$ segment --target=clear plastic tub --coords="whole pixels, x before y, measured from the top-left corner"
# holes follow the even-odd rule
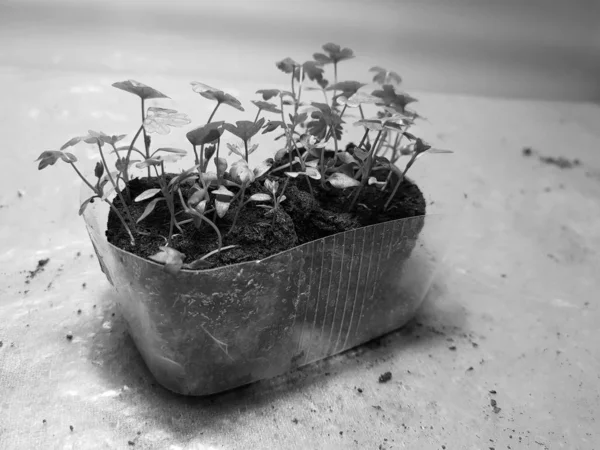
[[[126,252],[108,243],[105,234],[109,207],[105,203],[96,201],[87,208],[83,216],[102,270],[118,293],[118,305],[127,323],[129,331],[150,371],[162,386],[179,394],[199,396],[213,394],[284,373],[293,369],[347,350],[400,327],[414,316],[432,283],[448,237],[445,216],[423,216],[398,220],[341,233],[302,245],[262,260],[202,271],[183,270],[175,276],[165,273],[161,265]],[[88,197],[90,191],[84,185],[81,199]]]

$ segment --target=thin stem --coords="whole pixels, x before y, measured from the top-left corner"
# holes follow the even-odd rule
[[[195,210],[189,207],[189,205],[185,201],[181,192],[181,189],[178,189],[178,193],[183,206],[189,213],[199,218],[207,223],[214,229],[217,234],[218,242],[218,247],[217,251],[220,253],[222,246],[222,236],[217,226],[211,221],[202,214]]]
[[[245,155],[245,159],[247,163],[249,161],[249,157],[248,146],[247,140],[244,140]]]
[[[241,194],[239,202],[239,205],[236,211],[229,233],[234,229],[240,212],[244,203],[244,196],[246,188],[246,183],[243,183],[241,189]]]
[[[97,140],[96,142],[99,149],[100,155],[106,171],[107,176],[109,180],[113,186],[123,205],[123,207],[126,213],[127,217],[133,225],[134,222],[126,202],[117,184],[114,180],[105,159],[103,151],[99,141]]]
[[[89,182],[82,174],[78,169],[73,162],[68,163],[70,164],[79,176],[84,182],[96,195],[100,194],[100,192],[93,186]]]
[[[220,137],[217,141],[216,147],[216,151],[215,166],[217,174],[217,187],[221,187],[221,174],[219,173],[219,169],[218,165],[220,150]]]
[[[122,216],[118,210],[108,199],[104,199],[104,200],[110,207],[117,216],[121,222],[128,233],[131,241],[131,245],[135,245],[135,240],[131,231],[125,220]]]
[[[196,145],[193,145],[193,149],[195,157],[195,165],[199,165],[200,164],[198,156],[197,147]]]
[[[295,88],[295,78],[296,68],[294,68],[292,72],[291,81],[291,90],[294,97],[296,97]]]
[[[369,129],[365,127],[365,132],[357,148],[361,148],[362,147],[364,143],[367,138],[370,131]]]
[[[415,152],[407,164],[405,168],[390,195],[384,206],[384,212],[389,206],[389,205],[395,196],[401,184],[404,179],[405,175],[410,167],[414,162],[415,161],[417,156]]]
[[[356,192],[349,206],[349,210],[352,210],[360,195],[360,194],[366,185],[368,181],[369,176],[371,172],[373,160],[373,156],[376,152],[378,145],[377,145],[380,141],[381,136],[383,132],[383,129],[380,129],[376,137],[375,141],[368,154],[367,159],[367,170],[363,173],[361,181],[361,185],[356,189]]]
[[[125,158],[126,164],[124,171],[124,177],[126,182],[130,181],[129,180],[129,172],[128,174],[129,167],[129,163],[131,155],[134,145],[143,129],[144,129],[143,122],[142,124],[136,133],[131,143]],[[143,153],[142,156],[144,156]]]
[[[145,116],[145,100],[141,98],[141,105],[142,125],[141,127],[143,131],[144,142],[146,153],[145,158],[148,159],[150,158],[150,151],[148,143],[148,138],[147,133],[144,126]],[[149,179],[151,175],[150,168],[149,166],[147,169],[147,176]]]
[[[334,70],[334,84],[337,84],[337,77],[338,79],[337,72],[337,61],[335,61],[333,62]],[[334,105],[336,97],[337,90],[335,90],[333,91],[332,102],[331,107],[334,108]]]
[[[209,117],[207,124],[209,124],[212,120],[215,114],[221,103],[222,102],[217,102],[217,104]]]
[[[260,114],[262,110],[259,108],[255,117],[254,122],[255,124],[258,121]]]

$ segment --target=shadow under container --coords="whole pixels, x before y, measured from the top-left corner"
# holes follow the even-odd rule
[[[272,377],[350,349],[401,327],[414,316],[431,286],[448,237],[445,216],[419,216],[360,228],[313,241],[261,260],[201,271],[182,270],[176,276],[163,272],[163,266],[120,249],[109,243],[105,235],[109,208],[104,202],[96,201],[88,206],[83,217],[102,270],[117,293],[118,308],[125,318],[129,332],[151,373],[162,386],[178,394],[200,396],[214,394],[256,381]],[[90,189],[83,186],[82,199],[89,197]]]

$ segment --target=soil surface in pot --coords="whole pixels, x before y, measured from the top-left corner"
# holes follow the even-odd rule
[[[374,186],[366,186],[362,191],[353,212],[348,213],[348,208],[356,188],[342,190],[322,187],[320,182],[304,177],[289,180],[285,193],[286,199],[275,214],[270,214],[256,203],[250,202],[241,209],[235,228],[230,228],[239,202],[234,200],[225,216],[219,219],[214,212],[206,214],[220,229],[224,246],[238,246],[206,258],[213,268],[248,261],[259,260],[305,243],[338,233],[366,226],[393,220],[424,215],[426,211],[426,202],[418,186],[408,179],[404,180],[387,210],[383,208],[392,191],[393,183],[383,192]],[[137,224],[134,231],[135,245],[131,245],[129,236],[114,212],[110,211],[108,220],[107,237],[109,242],[118,247],[141,257],[146,258],[159,252],[159,247],[164,246],[169,232],[170,213],[165,201],[159,201],[151,214]],[[199,229],[191,221],[181,226],[183,233],[176,229],[171,246],[186,255],[185,262],[189,263],[217,249],[217,235],[213,228],[204,222]],[[125,189],[132,199],[148,189],[160,187],[157,178],[137,178],[130,181]],[[256,193],[267,193],[263,177],[247,187],[245,198]],[[129,204],[129,209],[134,220],[141,216],[150,200]],[[178,221],[188,219],[178,198],[175,202]],[[286,179],[270,175],[266,178],[280,183],[279,196]],[[116,207],[125,218],[123,205],[117,196],[113,202]],[[207,205],[206,212],[214,208],[212,195],[211,204]],[[191,182],[182,192],[186,198]],[[310,192],[307,182],[311,182],[314,197]],[[166,179],[170,180],[176,174],[167,174]]]

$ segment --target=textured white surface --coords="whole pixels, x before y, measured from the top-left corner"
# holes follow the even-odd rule
[[[3,142],[0,207],[0,449],[97,449],[106,448],[179,449],[315,448],[400,449],[563,448],[594,449],[598,441],[600,311],[598,305],[600,250],[600,107],[589,104],[519,101],[414,93],[420,100],[418,110],[430,120],[421,127],[425,139],[456,151],[455,155],[423,158],[411,173],[431,201],[430,212],[456,213],[456,226],[447,232],[453,250],[415,323],[374,343],[289,375],[207,399],[179,398],[156,386],[126,334],[107,281],[101,273],[77,211],[78,183],[65,164],[38,172],[33,161],[41,151],[58,147],[69,137],[91,128],[124,133],[133,129],[137,107],[132,98],[109,87],[110,82],[133,76],[174,96],[177,107],[190,113],[196,121],[205,117],[207,104],[192,96],[187,83],[194,77],[225,89],[235,88],[246,105],[255,90],[272,83],[239,71],[223,57],[226,70],[206,78],[211,68],[200,74],[148,74],[152,67],[100,42],[97,47],[82,48],[75,56],[80,62],[100,55],[124,62],[119,70],[76,71],[62,66],[59,53],[54,70],[5,65],[0,71],[0,82],[4,89],[0,119]],[[563,170],[520,155],[523,146],[530,146],[545,155],[580,158],[582,166]],[[51,258],[44,270],[26,285],[27,271],[33,270],[41,258]],[[91,169],[96,155],[82,146],[75,154]],[[258,59],[269,63],[288,54],[262,49]],[[358,62],[348,70],[358,77],[369,64]],[[170,61],[165,42],[155,57]],[[391,382],[380,384],[377,377],[391,370]],[[491,398],[501,410],[494,413]]]

